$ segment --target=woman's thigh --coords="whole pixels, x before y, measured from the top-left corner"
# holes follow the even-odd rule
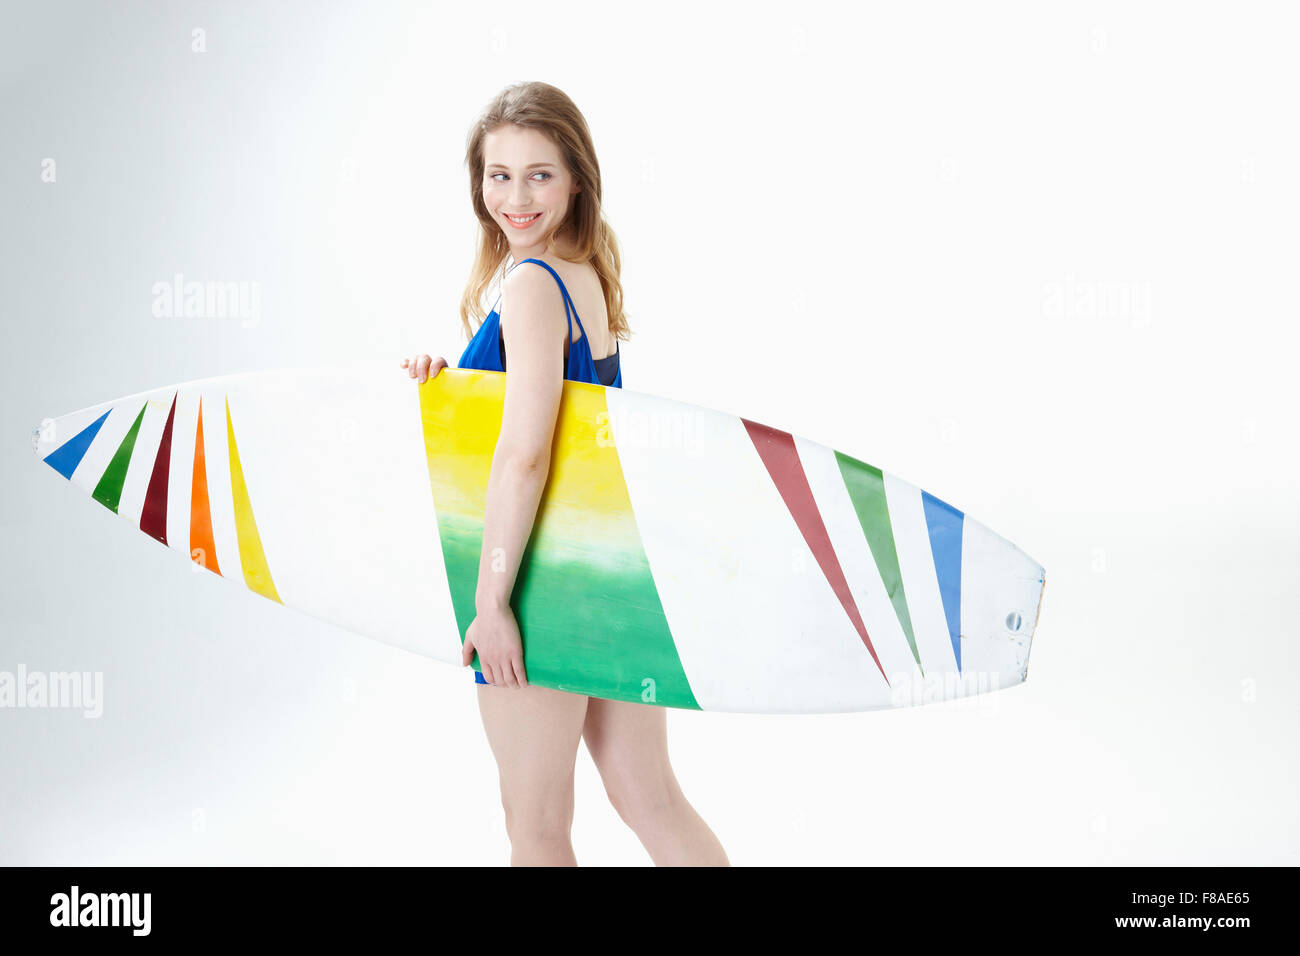
[[[589,698],[583,735],[587,748],[596,764],[608,793],[615,800],[657,802],[677,792],[677,782],[670,766],[667,742],[667,708],[636,703]]]
[[[531,685],[518,688],[476,685],[480,714],[487,737],[499,769],[503,801],[508,807],[522,808],[531,802],[550,802],[558,795],[571,795],[577,746],[582,734],[588,703],[587,696]]]

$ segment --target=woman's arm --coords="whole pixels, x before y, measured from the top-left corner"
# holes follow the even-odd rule
[[[503,294],[502,330],[509,358],[501,431],[495,447],[487,489],[482,546],[476,594],[476,618],[467,633],[463,660],[468,664],[477,648],[483,673],[490,683],[517,686],[526,683],[522,659],[522,645],[509,603],[547,479],[564,377],[563,349],[569,330],[562,299],[550,274],[539,268],[512,271]]]

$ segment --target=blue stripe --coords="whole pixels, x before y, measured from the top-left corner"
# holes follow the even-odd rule
[[[480,684],[487,684],[481,672],[474,670],[475,679],[475,683]]]
[[[94,422],[42,460],[48,464],[69,481],[90,446],[104,422],[113,409],[110,409]]]
[[[963,513],[922,490],[923,509],[926,519],[932,555],[947,624],[959,673],[961,669],[960,626],[962,533],[964,518]]]

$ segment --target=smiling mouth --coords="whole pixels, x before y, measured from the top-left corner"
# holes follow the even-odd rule
[[[541,215],[540,212],[525,216],[516,217],[506,214],[506,218],[514,225],[520,227],[529,225]]]

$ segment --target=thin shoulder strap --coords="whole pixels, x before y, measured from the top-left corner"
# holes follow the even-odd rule
[[[551,266],[543,261],[533,258],[527,258],[518,263],[531,262],[542,266],[550,272],[557,282],[562,293],[565,305],[566,315],[569,319],[569,339],[572,340],[572,326],[573,320],[577,320],[579,328],[585,340],[586,336],[585,330],[578,315],[576,308],[561,278]]]

